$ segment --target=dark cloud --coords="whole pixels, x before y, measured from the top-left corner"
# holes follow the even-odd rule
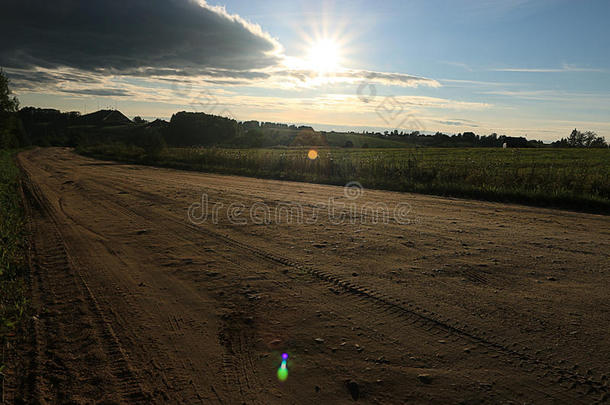
[[[131,69],[120,71],[116,71],[110,70],[109,73],[122,74],[133,76],[141,76],[145,77],[158,76],[162,77],[165,76],[199,76],[213,78],[230,78],[239,79],[258,80],[270,78],[270,74],[261,71],[241,70],[219,69],[214,68],[206,69],[192,69],[187,68],[179,69],[142,68],[141,68],[136,69]]]
[[[45,84],[57,83],[59,81],[68,81],[82,83],[99,83],[99,81],[90,75],[66,72],[52,71],[36,71],[12,69],[9,68],[7,71],[12,81],[25,81],[25,80],[36,83]]]
[[[61,92],[74,94],[81,95],[102,96],[123,97],[131,96],[133,94],[125,90],[119,89],[93,88],[95,89],[64,89],[60,90]]]
[[[432,87],[440,87],[440,84],[436,80],[402,73],[394,73],[380,72],[361,70],[351,70],[344,73],[349,77],[354,77],[373,82],[378,82],[392,85],[407,86],[411,86],[426,85]]]
[[[275,53],[280,45],[256,26],[248,23],[239,17],[227,14],[223,9],[209,6],[204,1],[182,0],[3,0],[0,16],[0,34],[3,39],[0,48],[0,65],[12,68],[26,69],[36,67],[51,69],[65,67],[104,74],[155,75],[194,75],[203,74],[216,77],[247,77],[253,73],[248,70],[271,67],[279,63]]]
[[[7,68],[6,72],[11,82],[11,87],[16,90],[35,90],[55,88],[62,83],[71,83],[88,87],[94,84],[101,85],[102,81],[99,76],[83,72],[69,72],[58,70],[44,70],[22,69],[17,69]]]

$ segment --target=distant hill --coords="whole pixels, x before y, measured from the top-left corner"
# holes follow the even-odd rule
[[[92,113],[80,116],[78,122],[82,125],[107,126],[114,125],[123,125],[132,123],[132,121],[118,110],[100,110]]]

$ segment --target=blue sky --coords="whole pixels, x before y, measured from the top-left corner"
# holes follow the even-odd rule
[[[71,93],[67,83],[60,92],[26,85],[17,91],[23,105],[55,106],[64,109],[93,110],[100,106],[116,106],[130,116],[168,117],[177,110],[195,110],[230,115],[240,120],[252,119],[312,124],[321,129],[418,129],[428,132],[442,131],[452,133],[471,130],[481,134],[496,133],[548,140],[567,136],[573,128],[593,130],[610,139],[610,1],[517,0],[423,1],[263,1],[227,0],[216,2],[209,0],[205,7],[218,11],[214,6],[225,6],[224,15],[241,17],[246,23],[256,25],[282,48],[279,57],[292,60],[291,71],[314,69],[306,81],[295,82],[276,66],[268,79],[260,81],[163,80],[123,73],[104,76],[101,80],[106,87],[128,89],[130,96]],[[302,61],[314,58],[311,50],[324,42],[340,57],[333,65],[319,72],[318,59],[313,66]],[[402,74],[398,80],[378,75],[390,73]]]

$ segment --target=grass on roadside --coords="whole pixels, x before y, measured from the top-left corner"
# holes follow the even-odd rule
[[[6,342],[15,331],[25,316],[27,305],[27,296],[26,285],[27,267],[25,257],[25,238],[24,215],[21,197],[19,191],[19,171],[14,162],[15,151],[0,150],[0,238],[1,242],[0,247],[0,343],[5,348]],[[0,374],[5,366],[4,359],[0,358]]]
[[[174,168],[266,178],[343,185],[350,181],[358,181],[365,187],[370,188],[518,203],[541,206],[551,206],[591,212],[610,213],[610,149],[511,149],[487,148],[428,148],[360,149],[329,148],[318,150],[318,159],[307,160],[307,149],[290,148],[276,149],[169,148],[154,156],[147,155],[142,148],[118,144],[84,147],[78,152],[91,157]]]

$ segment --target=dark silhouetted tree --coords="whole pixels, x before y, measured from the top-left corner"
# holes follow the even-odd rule
[[[173,115],[165,132],[165,139],[168,145],[173,146],[211,146],[225,144],[230,144],[239,133],[239,124],[234,120],[228,118],[201,113],[183,112],[179,112]]]
[[[606,148],[608,147],[608,143],[606,141],[604,137],[598,136],[589,144],[589,147],[594,148]]]
[[[599,136],[594,132],[591,131],[581,132],[576,129],[574,129],[568,138],[563,138],[559,141],[554,142],[551,146],[557,147],[594,148],[604,148],[608,147],[604,137]]]
[[[11,95],[11,91],[9,87],[9,79],[0,68],[0,148],[15,148],[24,143],[24,134],[23,127],[19,118],[18,114],[19,103],[17,98]]]
[[[567,142],[570,147],[583,147],[584,145],[584,134],[579,131],[575,128],[571,133],[567,140],[569,142]]]
[[[9,87],[9,80],[2,69],[0,69],[0,114],[12,113],[16,113],[18,111],[19,105],[18,99],[15,97],[11,97],[12,92]]]

